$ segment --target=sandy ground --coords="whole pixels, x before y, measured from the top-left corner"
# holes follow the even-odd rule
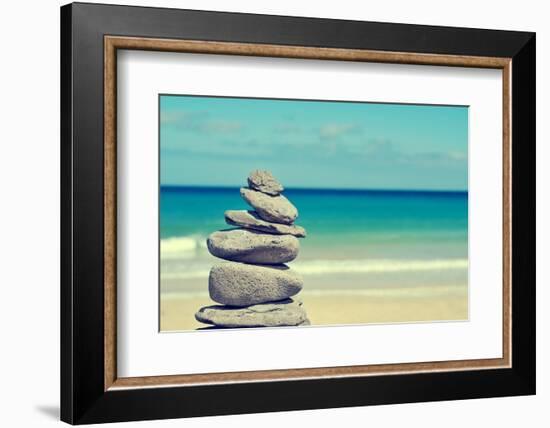
[[[386,290],[375,289],[362,292],[355,290],[340,290],[304,291],[297,296],[304,304],[312,325],[349,324],[463,320],[468,319],[468,306],[467,287],[450,286],[432,287],[402,288],[393,288],[390,293]],[[166,293],[161,296],[161,331],[192,330],[206,326],[194,320],[194,314],[200,307],[214,304],[205,293]]]

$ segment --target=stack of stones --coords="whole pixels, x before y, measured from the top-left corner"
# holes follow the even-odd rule
[[[293,326],[310,324],[307,315],[300,301],[292,299],[303,287],[303,279],[285,264],[295,259],[299,251],[299,239],[307,236],[304,228],[293,224],[298,215],[296,207],[281,194],[283,187],[269,172],[256,170],[248,176],[248,188],[241,188],[241,196],[255,210],[251,211],[230,210],[225,212],[225,219],[227,223],[238,228],[214,232],[208,237],[207,246],[211,254],[227,261],[212,267],[209,277],[209,292],[211,299],[220,304],[201,308],[195,315],[197,321],[220,328]]]

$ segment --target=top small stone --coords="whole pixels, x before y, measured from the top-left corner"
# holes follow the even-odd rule
[[[260,192],[273,196],[279,195],[284,189],[283,187],[269,171],[255,170],[250,173],[248,179],[248,183],[249,187]]]

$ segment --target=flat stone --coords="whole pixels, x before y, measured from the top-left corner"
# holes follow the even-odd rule
[[[248,179],[248,183],[249,187],[253,189],[264,193],[272,196],[276,196],[280,194],[284,189],[282,185],[278,181],[269,171],[255,170],[250,173]]]
[[[266,221],[285,224],[292,224],[299,214],[295,206],[285,197],[281,195],[277,196],[270,196],[264,193],[247,188],[241,188],[241,195],[246,202],[253,207],[261,218]]]
[[[303,279],[286,265],[256,265],[233,262],[226,262],[212,266],[209,276],[209,293],[212,300],[223,305],[238,306],[245,306],[282,300],[297,294],[303,288]]]
[[[201,308],[194,316],[200,322],[219,327],[231,328],[248,327],[269,327],[290,326],[309,325],[309,321],[301,302],[295,302],[291,298],[283,301],[271,303],[254,305],[242,308],[238,308],[219,305],[214,305]]]
[[[295,236],[287,235],[278,235],[268,234],[257,231],[242,229],[234,229],[232,230],[220,231],[212,233],[207,240],[208,249],[212,255],[228,260],[239,262],[259,264],[281,264],[292,261],[297,257],[299,250],[299,241]]]
[[[256,230],[279,235],[292,235],[298,237],[306,237],[306,231],[303,227],[295,225],[288,225],[270,222],[263,220],[255,211],[237,210],[229,210],[225,212],[225,219],[228,224],[242,227],[248,229]]]

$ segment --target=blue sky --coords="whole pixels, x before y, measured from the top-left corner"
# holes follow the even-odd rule
[[[240,186],[245,184],[248,173],[254,169],[269,169],[287,187],[384,189],[467,190],[468,107],[288,100],[183,96],[161,95],[160,100],[160,129],[161,185],[185,185]]]

